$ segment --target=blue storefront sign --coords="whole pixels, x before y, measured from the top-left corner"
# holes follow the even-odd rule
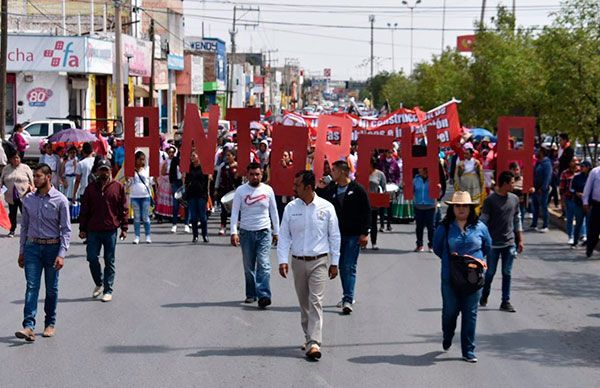
[[[167,66],[168,70],[183,71],[184,69],[184,57],[182,56],[177,55],[173,54],[168,54],[167,59]]]

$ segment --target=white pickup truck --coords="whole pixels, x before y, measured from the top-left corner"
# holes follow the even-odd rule
[[[31,122],[25,125],[23,133],[25,138],[29,143],[29,147],[25,150],[25,160],[33,160],[37,161],[41,156],[41,152],[39,148],[40,142],[44,139],[64,129],[72,128],[76,128],[74,121],[63,119],[49,119],[45,120],[40,120]],[[8,131],[5,139],[8,140],[12,134],[12,128],[9,133]]]

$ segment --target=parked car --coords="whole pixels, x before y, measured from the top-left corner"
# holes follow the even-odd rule
[[[43,120],[35,121],[25,124],[23,134],[30,146],[26,149],[24,157],[25,160],[33,160],[37,161],[41,157],[40,144],[44,139],[64,129],[73,128],[77,128],[74,122],[70,120],[56,119]],[[7,132],[5,140],[8,140],[12,134],[12,128]]]

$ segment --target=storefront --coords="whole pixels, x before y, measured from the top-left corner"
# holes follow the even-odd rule
[[[225,117],[225,112],[227,104],[226,86],[227,74],[227,64],[226,45],[223,40],[216,38],[190,38],[186,40],[191,50],[203,57],[204,67],[204,93],[201,99],[201,105],[203,112],[212,104],[218,104],[221,111],[221,117]]]
[[[204,92],[204,64],[203,59],[201,56],[188,53],[184,57],[184,67],[183,71],[176,72],[176,76],[177,112],[177,122],[180,123],[183,119],[186,103],[192,103],[200,107],[200,100],[201,96]]]

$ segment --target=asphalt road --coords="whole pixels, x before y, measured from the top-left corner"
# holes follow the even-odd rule
[[[569,250],[563,232],[554,230],[547,234],[526,233],[526,251],[516,262],[513,275],[513,301],[517,314],[500,312],[500,277],[495,280],[488,307],[479,310],[476,352],[480,363],[472,365],[461,360],[458,332],[453,347],[445,354],[441,348],[441,298],[439,290],[439,259],[430,253],[414,254],[414,225],[396,225],[394,232],[380,235],[380,252],[364,251],[359,258],[356,310],[351,316],[341,316],[335,306],[341,295],[339,279],[330,282],[325,299],[323,358],[318,362],[307,362],[299,348],[303,340],[298,307],[292,280],[281,279],[275,270],[272,277],[273,305],[266,312],[243,304],[243,275],[240,250],[229,246],[228,238],[216,236],[215,216],[210,228],[211,244],[191,245],[191,235],[170,235],[168,225],[154,225],[153,245],[131,245],[131,238],[117,246],[117,271],[113,302],[105,304],[90,298],[93,286],[81,241],[75,238],[60,276],[59,305],[56,337],[49,339],[39,337],[31,344],[15,339],[12,333],[20,328],[25,287],[24,274],[17,266],[18,239],[0,238],[0,309],[0,384],[4,387],[95,387],[120,386],[171,387],[191,386],[214,387],[282,386],[303,387],[321,386],[384,387],[398,386],[525,387],[598,387],[600,376],[600,257],[597,252],[594,260],[585,259],[582,251]],[[43,305],[39,305],[37,333],[43,331]],[[271,259],[276,269],[275,250]]]

